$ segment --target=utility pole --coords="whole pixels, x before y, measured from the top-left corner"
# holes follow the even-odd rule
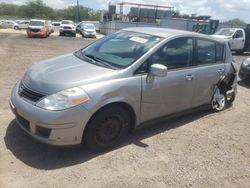
[[[77,0],[77,21],[80,22],[80,11],[79,4],[79,0]]]

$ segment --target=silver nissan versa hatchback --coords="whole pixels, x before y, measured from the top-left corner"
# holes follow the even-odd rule
[[[177,114],[199,107],[208,106],[216,111],[221,111],[234,101],[236,90],[236,76],[237,68],[233,60],[227,43],[205,35],[185,31],[156,28],[127,28],[114,33],[103,38],[76,52],[35,63],[29,68],[21,80],[14,87],[11,96],[10,105],[16,117],[18,124],[29,134],[36,139],[45,143],[53,145],[77,145],[84,143],[90,150],[101,151],[111,149],[122,141],[130,131],[135,129],[144,124],[160,118],[167,117],[171,114]]]

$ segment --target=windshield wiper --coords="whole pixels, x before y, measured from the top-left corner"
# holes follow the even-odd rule
[[[103,60],[91,54],[84,54],[85,57],[89,58],[92,62],[100,65],[104,65],[104,66],[112,69],[116,69],[116,68]]]

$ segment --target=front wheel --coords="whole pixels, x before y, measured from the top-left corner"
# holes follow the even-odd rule
[[[127,136],[130,126],[131,122],[131,118],[126,110],[118,106],[111,106],[103,109],[98,112],[91,119],[86,128],[84,133],[83,140],[85,144],[90,150],[97,151],[105,151],[111,149],[116,146]]]

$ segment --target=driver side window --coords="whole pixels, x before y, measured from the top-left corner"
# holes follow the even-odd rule
[[[192,38],[182,37],[183,38],[178,38],[173,40],[169,42],[158,50],[156,53],[151,56],[150,60],[150,64],[161,64],[167,66],[169,70],[172,69],[176,69],[188,67],[192,65],[193,57],[193,40]]]
[[[234,38],[243,38],[243,32],[241,30],[237,30],[234,35]]]

